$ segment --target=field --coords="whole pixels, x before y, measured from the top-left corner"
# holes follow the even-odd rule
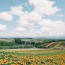
[[[60,49],[65,48],[65,40],[52,40],[50,39],[51,40],[46,39],[48,40],[40,39],[31,39],[27,38],[29,39],[17,38],[6,38],[8,39],[4,38],[2,39],[0,39],[0,49],[15,49],[28,48],[38,48],[51,49],[49,48]]]
[[[28,49],[29,50],[23,49],[7,49],[3,50],[4,49],[0,50],[0,65],[65,65],[65,50],[59,50],[55,49],[57,50],[53,49],[45,49],[47,50],[43,49],[45,50],[41,49],[37,50],[34,50],[30,49],[32,50]]]
[[[49,40],[35,39],[24,39],[18,38],[14,38],[12,39],[0,39],[0,65],[65,65],[65,40]]]

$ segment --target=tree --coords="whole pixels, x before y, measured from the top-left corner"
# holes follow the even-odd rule
[[[15,43],[17,44],[21,44],[21,39],[17,38],[15,38]]]

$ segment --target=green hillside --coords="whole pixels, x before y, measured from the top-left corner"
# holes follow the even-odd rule
[[[0,39],[0,49],[12,49],[25,48],[35,48],[48,49],[52,49],[50,48],[57,49],[61,49],[65,48],[65,40],[50,40],[46,39],[48,40],[35,39],[26,39],[18,38],[14,38],[10,39],[8,38],[6,39]]]

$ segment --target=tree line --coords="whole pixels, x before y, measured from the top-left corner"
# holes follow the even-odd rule
[[[57,40],[42,40],[42,43],[39,42],[35,43],[34,41],[26,41],[24,40],[23,42],[23,40],[19,38],[16,38],[12,41],[0,41],[0,49],[8,49],[6,48],[10,49],[11,47],[11,49],[22,48],[46,48],[45,45],[52,42],[57,42]],[[37,40],[36,39],[36,41],[37,41]]]

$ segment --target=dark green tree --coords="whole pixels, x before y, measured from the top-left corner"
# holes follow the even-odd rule
[[[21,40],[22,39],[16,38],[15,39],[15,43],[17,44],[21,44],[22,43]]]

